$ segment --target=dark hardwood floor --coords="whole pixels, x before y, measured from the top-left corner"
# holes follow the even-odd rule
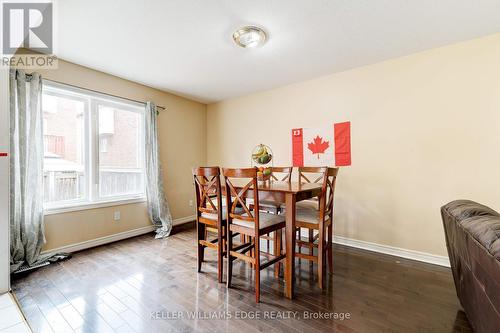
[[[450,270],[446,268],[336,245],[334,253],[335,273],[327,276],[325,291],[318,290],[314,279],[315,269],[306,261],[298,262],[296,272],[296,297],[292,302],[283,296],[285,282],[274,278],[272,266],[261,272],[262,304],[254,303],[252,270],[240,263],[235,264],[233,281],[234,289],[227,290],[224,284],[218,284],[215,251],[207,250],[203,273],[196,273],[196,251],[195,230],[182,230],[165,240],[156,240],[149,234],[76,253],[70,260],[51,265],[12,280],[13,290],[34,332],[284,332],[471,332],[470,327],[457,299]],[[193,312],[197,312],[198,318],[192,319]]]

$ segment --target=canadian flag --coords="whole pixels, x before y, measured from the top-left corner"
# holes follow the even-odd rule
[[[332,127],[314,128],[300,128],[292,129],[292,138],[293,166],[347,166],[351,165],[350,124],[351,122],[335,123]]]

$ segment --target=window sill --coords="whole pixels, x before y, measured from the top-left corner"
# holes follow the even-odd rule
[[[136,198],[126,199],[110,200],[102,202],[83,203],[77,204],[70,204],[72,205],[44,209],[44,216],[51,215],[79,211],[86,210],[102,208],[123,205],[146,202],[146,197],[138,197]]]

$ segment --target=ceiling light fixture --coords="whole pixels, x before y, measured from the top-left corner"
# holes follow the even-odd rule
[[[267,36],[264,30],[260,28],[253,26],[246,26],[239,29],[233,33],[233,38],[236,44],[242,47],[247,48],[252,48],[264,44],[267,38]]]

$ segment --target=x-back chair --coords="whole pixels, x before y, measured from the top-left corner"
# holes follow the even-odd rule
[[[223,256],[225,255],[226,217],[227,213],[222,201],[221,185],[220,178],[220,171],[219,167],[199,167],[192,170],[196,196],[196,212],[198,259],[198,272],[200,272],[204,258],[204,252],[205,248],[209,248],[217,250],[218,266],[218,281],[223,282]],[[217,232],[217,238],[210,241],[208,239],[208,230]]]
[[[323,267],[326,262],[326,257],[328,257],[328,265],[330,273],[333,273],[333,206],[336,180],[338,172],[338,168],[331,168],[323,167],[319,168],[307,167],[299,168],[299,175],[300,179],[304,179],[308,182],[322,183],[322,190],[319,199],[319,210],[314,207],[308,207],[302,208],[297,205],[296,214],[296,226],[299,231],[297,242],[299,250],[303,247],[309,248],[309,254],[305,254],[300,251],[296,252],[296,257],[313,261],[317,263],[318,271],[318,284],[321,289],[323,288]],[[303,241],[300,236],[300,228],[305,228],[309,230],[308,241]],[[313,177],[304,177],[305,173],[317,175]],[[317,255],[314,255],[314,248],[317,248]],[[313,234],[317,231],[316,235]]]
[[[291,178],[293,167],[271,167],[272,172],[270,178],[274,181],[291,182]],[[273,212],[271,213],[278,214],[280,211],[280,204],[272,201],[261,200],[259,207],[261,211]],[[247,202],[253,206],[253,199],[248,199]]]
[[[293,167],[271,167],[272,172],[270,178],[274,181],[286,182],[290,183],[292,178],[291,179]],[[259,209],[262,211],[269,212],[275,214],[279,214],[282,210],[281,204],[271,201],[261,200],[259,204]],[[270,245],[270,240],[272,240],[272,236],[266,234],[266,236],[261,237],[267,241],[267,250],[269,253]],[[253,210],[253,199],[248,199],[247,202],[250,203],[250,206]]]
[[[285,226],[285,219],[282,215],[272,214],[260,211],[259,195],[256,168],[234,169],[223,168],[223,173],[225,181],[226,197],[228,210],[227,217],[227,255],[228,259],[227,280],[227,287],[231,287],[233,260],[240,259],[250,264],[255,272],[255,294],[257,304],[260,300],[260,271],[265,268],[273,264],[277,264],[287,256],[281,252],[281,240],[282,230]],[[269,260],[265,263],[261,263],[260,256],[260,237],[274,231],[274,238],[275,250],[273,256],[268,255]],[[233,238],[236,232],[248,236],[249,242],[237,246],[233,246]],[[253,198],[253,211],[247,202],[246,198]],[[238,211],[238,204],[242,207],[242,211]]]

